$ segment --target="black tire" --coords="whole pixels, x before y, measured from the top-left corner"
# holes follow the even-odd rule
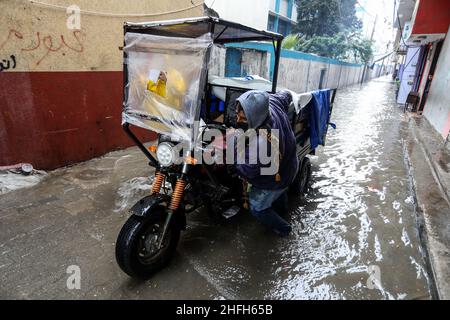
[[[306,195],[308,193],[309,185],[311,177],[311,164],[309,158],[305,157],[301,163],[300,167],[294,180],[291,186],[290,185],[290,190],[291,194],[296,195],[298,195],[302,197]]]
[[[121,269],[131,277],[145,279],[168,265],[174,255],[180,236],[180,227],[175,223],[173,218],[169,226],[161,249],[146,254],[145,250],[148,250],[149,240],[153,240],[152,244],[157,242],[156,234],[161,233],[167,216],[166,208],[162,206],[158,206],[150,213],[145,217],[141,217],[133,215],[129,217],[119,233],[116,244],[116,260]]]

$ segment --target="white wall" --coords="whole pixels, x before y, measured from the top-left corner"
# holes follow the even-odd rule
[[[273,11],[274,12],[275,12],[276,4],[276,0],[269,0],[270,6],[269,4],[269,9]]]
[[[278,84],[278,89],[285,88],[292,90],[299,93],[315,90],[319,88],[321,68],[326,70],[323,86],[325,88],[340,88],[359,83],[361,79],[362,75],[363,66],[350,66],[326,63],[322,62],[282,57],[280,61]],[[270,54],[266,52],[257,50],[241,49],[242,53],[241,71],[246,75],[259,75],[269,80]],[[214,47],[209,72],[210,75],[224,76],[225,72],[225,65],[226,49]],[[374,77],[376,73],[369,69],[368,80]]]
[[[246,25],[261,30],[266,30],[268,22],[268,13],[270,4],[270,0],[204,0],[205,4],[218,12],[221,18]]]
[[[449,94],[450,90],[450,40],[449,33],[447,33],[447,37],[443,44],[437,64],[436,69],[430,89],[428,97],[424,107],[424,115],[438,132],[446,139],[449,134],[450,128],[450,98]]]

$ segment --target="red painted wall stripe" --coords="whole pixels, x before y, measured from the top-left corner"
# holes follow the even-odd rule
[[[23,162],[28,162],[38,169],[52,169],[66,165],[87,160],[104,154],[110,151],[134,145],[121,128],[121,117],[123,90],[122,85],[122,72],[2,72],[0,76],[0,166]],[[155,134],[145,130],[138,130],[138,136],[146,141],[154,140]]]

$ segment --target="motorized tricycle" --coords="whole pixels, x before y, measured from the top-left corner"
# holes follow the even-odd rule
[[[212,17],[201,17],[188,19],[146,23],[124,23],[124,85],[123,128],[148,159],[150,166],[155,168],[154,180],[150,194],[136,203],[130,210],[130,216],[120,231],[116,244],[116,258],[121,269],[131,277],[145,278],[166,266],[174,255],[181,233],[186,227],[186,215],[204,206],[213,218],[225,220],[248,209],[246,184],[235,172],[232,165],[217,161],[208,163],[199,161],[196,151],[209,152],[214,158],[225,149],[210,148],[216,141],[204,133],[212,129],[222,132],[225,138],[227,128],[236,127],[236,99],[245,92],[252,89],[264,90],[270,93],[276,92],[281,49],[282,35],[265,31],[261,31],[239,24]],[[208,73],[214,45],[224,49],[229,44],[249,41],[268,42],[273,43],[272,62],[272,82],[256,76],[241,78],[222,78]],[[306,193],[311,170],[311,166],[307,155],[316,152],[310,141],[311,114],[315,112],[310,98],[301,103],[299,99],[289,107],[289,118],[297,140],[297,152],[300,166],[290,190],[295,194],[300,195]],[[157,144],[148,146],[138,139],[130,126],[138,126],[158,133]],[[331,107],[337,90],[329,90],[329,102]],[[329,106],[325,121],[329,122],[331,111]]]

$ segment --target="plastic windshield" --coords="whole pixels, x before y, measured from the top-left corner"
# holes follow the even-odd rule
[[[209,50],[212,46],[212,40],[209,33],[199,38],[186,38],[166,37],[135,33],[125,33],[125,50],[126,56],[127,78],[123,116],[123,123],[125,122],[157,132],[168,135],[176,140],[194,142],[193,125],[200,107],[200,101],[206,75],[206,66]]]

